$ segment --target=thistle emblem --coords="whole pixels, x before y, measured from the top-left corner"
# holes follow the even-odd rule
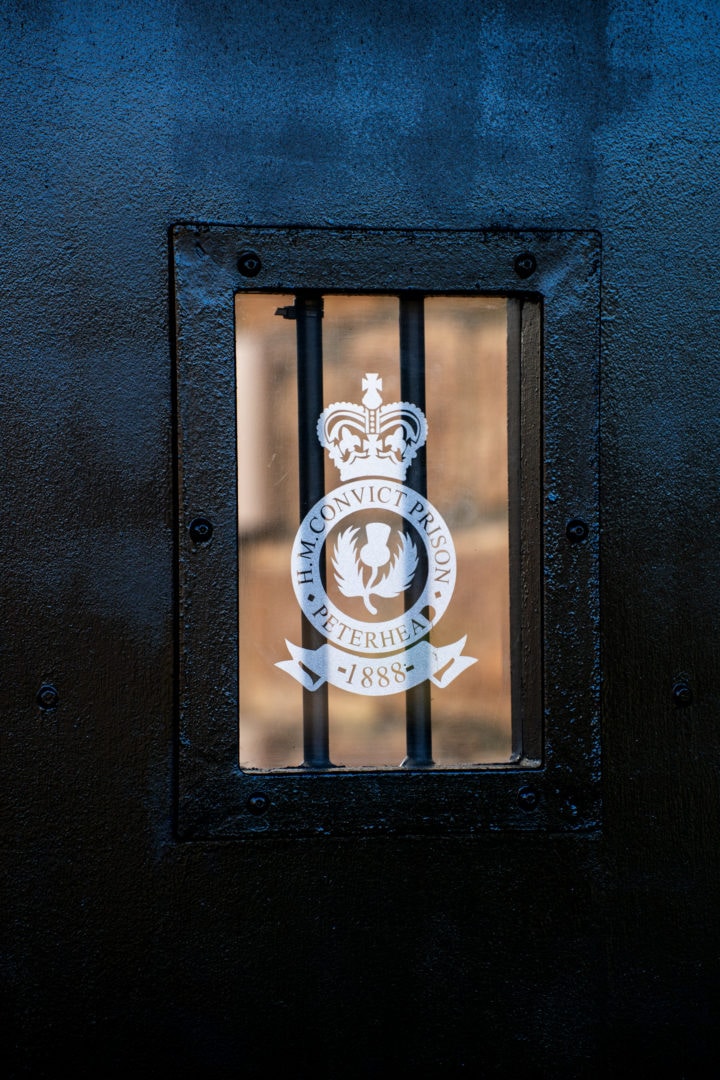
[[[366,542],[360,548],[359,541],[360,528],[350,527],[339,534],[334,549],[332,560],[337,585],[345,597],[362,597],[366,609],[373,615],[377,615],[377,609],[370,600],[371,596],[394,598],[407,589],[413,580],[418,564],[417,546],[400,530],[396,530],[399,541],[394,557],[387,543],[392,531],[390,526],[380,522],[372,522],[365,526]],[[363,566],[370,571],[366,578],[363,573]],[[381,569],[387,565],[387,570],[381,575]]]

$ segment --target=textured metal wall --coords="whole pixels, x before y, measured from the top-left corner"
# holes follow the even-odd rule
[[[717,433],[719,292],[717,123],[720,47],[718,6],[707,1],[490,0],[485,4],[327,0],[248,3],[7,0],[0,13],[2,229],[2,367],[3,611],[1,689],[2,1051],[12,1076],[55,1076],[63,1064],[97,1075],[255,1075],[285,1063],[301,1074],[372,1076],[378,1068],[558,1077],[609,1075],[621,1060],[698,1076],[713,1058],[718,990],[718,707]],[[602,573],[604,834],[601,839],[500,835],[468,840],[272,841],[178,844],[173,839],[174,753],[172,374],[168,284],[168,227],[175,221],[599,229],[603,236]],[[680,676],[690,684],[691,704],[672,694]]]

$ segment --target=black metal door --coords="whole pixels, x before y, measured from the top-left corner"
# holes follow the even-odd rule
[[[704,1077],[714,1065],[718,990],[717,408],[716,122],[720,35],[714,5],[495,1],[485,4],[284,3],[31,4],[13,0],[2,9],[3,231],[2,436],[3,530],[2,730],[2,1051],[6,1075],[256,1075],[284,1069],[311,1076],[452,1075],[611,1076],[622,1066]],[[516,314],[550,311],[539,484],[545,614],[555,629],[541,651],[545,673],[564,656],[571,677],[543,683],[544,765],[531,764],[533,786],[506,767],[489,772],[492,800],[461,783],[459,807],[422,769],[392,772],[392,813],[379,778],[354,786],[351,822],[333,822],[331,800],[299,784],[239,791],[233,678],[211,665],[234,648],[228,613],[238,594],[232,568],[205,558],[234,514],[233,445],[217,441],[220,419],[233,419],[212,352],[185,366],[177,340],[177,222],[207,237],[290,222],[286,253],[306,235],[332,235],[323,280],[299,282],[309,292],[344,287],[343,236],[448,234],[481,234],[498,257],[494,286],[479,248],[458,268],[441,258],[433,265],[444,294],[494,291]],[[221,337],[232,321],[216,283],[223,258],[188,246],[196,313]],[[407,293],[369,243],[362,272],[380,293]],[[570,324],[592,346],[599,386],[554,330]],[[602,247],[602,265],[555,257],[581,236]],[[261,289],[280,292],[297,284],[270,263]],[[243,287],[235,253],[227,276],[230,297]],[[593,295],[592,315],[573,316],[578,295]],[[213,492],[214,503],[185,505],[186,493]]]

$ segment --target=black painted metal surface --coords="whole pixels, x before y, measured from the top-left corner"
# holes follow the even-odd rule
[[[717,87],[720,80],[720,32],[714,3],[563,2],[418,3],[399,11],[382,2],[218,5],[200,1],[39,5],[12,0],[0,12],[3,134],[2,477],[5,508],[1,693],[2,1053],[5,1076],[55,1076],[68,1066],[83,1075],[258,1075],[282,1066],[302,1076],[372,1076],[384,1068],[449,1075],[611,1076],[624,1067],[679,1076],[707,1076],[716,1059],[719,933],[717,456]],[[601,578],[603,709],[603,830],[601,838],[500,832],[463,837],[176,842],[173,821],[176,757],[173,405],[167,230],[177,220],[428,228],[597,229],[603,236],[601,439]],[[193,507],[215,530],[188,555],[198,561],[221,544],[228,511],[220,504]],[[208,465],[208,482],[221,488],[227,460]],[[264,794],[248,793],[261,819]]]

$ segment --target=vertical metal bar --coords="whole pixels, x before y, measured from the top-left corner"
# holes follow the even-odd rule
[[[542,311],[538,301],[510,298],[508,302],[508,422],[510,602],[512,711],[512,759],[535,764],[542,758],[542,550],[542,403],[541,386]]]
[[[323,449],[316,436],[317,421],[323,409],[323,374],[322,331],[323,301],[320,293],[297,294],[295,301],[295,312],[297,332],[299,467],[300,514],[301,521],[312,507],[324,494],[324,460]],[[332,767],[329,755],[328,690],[326,683],[314,690],[303,689],[303,730],[304,752],[303,767],[317,769]],[[313,650],[323,645],[325,639],[302,614],[302,649]]]
[[[521,513],[522,574],[524,581],[524,598],[523,621],[524,628],[523,655],[525,714],[523,720],[523,761],[540,764],[543,752],[543,661],[544,645],[542,633],[543,581],[543,468],[542,359],[543,315],[541,302],[526,299],[523,304],[521,330]]]
[[[425,349],[424,326],[424,297],[413,294],[401,294],[399,300],[399,316],[401,395],[403,400],[413,403],[425,413]],[[402,764],[408,769],[433,766],[432,749],[430,682],[426,680],[406,692],[406,742],[407,754]],[[405,483],[424,497],[427,493],[426,449],[423,445],[408,469]]]
[[[509,537],[511,711],[512,723],[512,760],[521,760],[523,752],[523,730],[525,718],[523,663],[523,591],[521,517],[521,435],[522,425],[521,410],[522,398],[521,389],[522,299],[510,297],[507,301],[507,423],[508,445],[508,515]]]

